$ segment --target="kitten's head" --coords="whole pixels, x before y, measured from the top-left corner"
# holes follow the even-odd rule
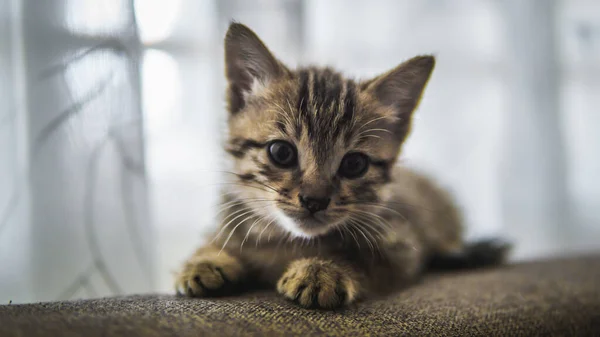
[[[235,184],[235,190],[255,212],[274,220],[279,226],[297,236],[311,237],[323,234],[344,223],[364,220],[367,211],[375,209],[389,198],[389,186],[392,170],[410,128],[412,113],[417,106],[435,63],[433,56],[421,56],[413,58],[384,74],[366,81],[354,81],[329,68],[309,68],[289,69],[276,59],[256,35],[244,25],[232,22],[225,38],[225,61],[228,84],[229,134],[227,150],[234,160],[234,169],[240,182]]]

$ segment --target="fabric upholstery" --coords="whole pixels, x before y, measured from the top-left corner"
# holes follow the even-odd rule
[[[415,285],[388,297],[363,301],[349,308],[332,312],[301,309],[271,292],[259,292],[237,297],[213,299],[193,299],[164,295],[145,295],[89,300],[19,305],[0,305],[0,336],[269,336],[273,335],[292,336],[398,336],[403,335],[416,336],[429,335],[452,336],[600,336],[600,255],[516,264],[493,269],[431,275]]]

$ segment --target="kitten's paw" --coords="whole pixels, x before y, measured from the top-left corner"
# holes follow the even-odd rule
[[[182,271],[177,275],[175,284],[177,293],[193,297],[201,297],[214,296],[226,294],[233,289],[233,286],[240,282],[243,272],[243,266],[238,260],[224,252],[220,254],[202,254],[194,256],[187,261],[184,266]]]
[[[321,308],[332,309],[353,302],[356,298],[358,294],[358,283],[353,277],[351,271],[339,266],[332,262],[315,259],[303,259],[292,262],[278,282],[277,289],[279,293],[306,308]]]

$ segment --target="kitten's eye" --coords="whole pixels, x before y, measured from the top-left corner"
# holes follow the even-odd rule
[[[341,163],[338,171],[339,175],[346,178],[351,179],[357,178],[363,175],[367,172],[369,165],[369,159],[367,155],[360,153],[356,152],[354,153],[350,153],[344,156]]]
[[[269,157],[274,164],[282,168],[290,168],[296,165],[297,161],[296,149],[293,145],[287,142],[277,140],[279,141],[274,141],[268,145],[267,152],[268,150]]]

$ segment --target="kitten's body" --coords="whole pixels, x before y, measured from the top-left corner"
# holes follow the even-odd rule
[[[426,56],[411,59],[388,73],[367,81],[355,82],[328,68],[302,68],[291,71],[274,58],[258,38],[245,26],[232,24],[226,38],[226,71],[229,82],[229,140],[226,148],[234,163],[221,214],[221,225],[208,245],[199,249],[187,262],[177,280],[177,289],[191,296],[203,296],[227,292],[235,286],[263,284],[275,286],[280,293],[304,306],[332,308],[372,293],[385,293],[405,285],[416,277],[432,256],[457,254],[464,249],[460,214],[450,197],[429,179],[409,170],[394,165],[410,128],[410,120],[434,65],[434,57]]]

